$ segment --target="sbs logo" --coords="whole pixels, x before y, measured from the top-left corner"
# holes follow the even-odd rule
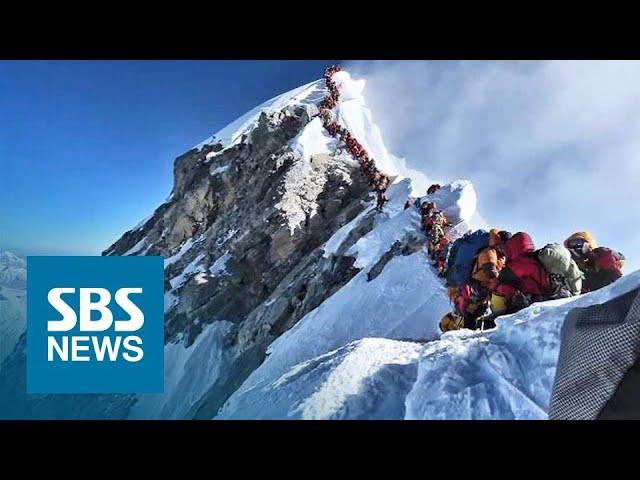
[[[78,325],[78,315],[62,298],[62,294],[75,294],[76,288],[52,288],[48,294],[48,303],[62,315],[62,320],[47,320],[48,338],[48,362],[58,359],[64,361],[90,361],[92,357],[97,361],[117,361],[122,347],[122,357],[125,361],[134,362],[142,360],[144,353],[140,336],[134,335],[123,336],[119,334],[139,331],[144,323],[144,315],[138,306],[130,300],[129,294],[143,294],[143,288],[119,288],[115,295],[116,303],[130,315],[128,320],[114,320],[113,314],[109,307],[111,296],[109,290],[102,288],[79,288],[79,330],[84,333],[103,332],[107,331],[114,325],[115,336],[80,335],[56,337],[55,332],[69,332]],[[92,312],[98,312],[101,317],[95,321],[91,319]],[[92,301],[92,295],[98,295],[98,301]]]
[[[163,353],[164,345],[163,322],[163,259],[159,257],[110,257],[28,257],[27,270],[28,303],[27,342],[27,392],[32,393],[154,393],[163,391]]]

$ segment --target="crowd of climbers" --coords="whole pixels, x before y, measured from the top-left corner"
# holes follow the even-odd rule
[[[443,332],[464,328],[473,329],[494,327],[497,316],[516,312],[536,302],[573,296],[593,291],[608,285],[621,277],[625,258],[621,253],[606,247],[599,247],[594,237],[588,232],[577,232],[565,240],[563,244],[551,243],[540,249],[536,249],[530,236],[524,232],[512,233],[499,229],[471,231],[452,241],[452,225],[430,197],[440,189],[440,185],[434,184],[428,189],[426,198],[421,202],[406,201],[405,208],[417,207],[421,214],[421,226],[427,238],[427,247],[429,255],[440,276],[446,278],[448,296],[455,309],[441,318],[440,327]]]
[[[324,77],[329,94],[322,101],[319,108],[319,114],[323,121],[323,126],[331,136],[339,138],[353,157],[359,162],[361,171],[367,178],[369,184],[376,193],[377,197],[376,209],[381,212],[383,207],[388,200],[386,192],[391,182],[390,177],[382,172],[376,167],[375,160],[371,158],[366,150],[354,136],[346,129],[333,120],[331,111],[338,103],[340,94],[336,84],[332,77],[337,72],[341,70],[340,65],[332,65],[325,70]]]
[[[425,201],[406,200],[405,208],[417,207],[421,214],[421,226],[427,238],[428,254],[440,276],[446,279],[447,291],[454,310],[443,317],[440,324],[442,332],[464,328],[474,329],[494,327],[496,316],[513,313],[536,302],[573,296],[599,289],[621,278],[625,257],[621,253],[605,247],[599,247],[590,232],[577,232],[566,239],[563,245],[553,243],[537,250],[530,236],[524,232],[514,233],[499,229],[471,231],[458,238],[451,238],[453,225],[430,197],[442,187],[438,183],[429,187]],[[362,172],[377,195],[376,209],[380,212],[388,199],[385,194],[392,180],[377,168],[374,160],[350,132],[333,120],[331,110],[338,104],[340,94],[332,75],[341,70],[338,64],[325,69],[324,77],[329,93],[320,104],[319,111],[324,127],[331,136],[340,138],[350,153],[359,163]]]
[[[428,252],[440,276],[445,277],[449,299],[455,308],[441,319],[440,326],[442,332],[464,328],[473,329],[494,328],[496,316],[514,313],[536,302],[569,297],[593,291],[608,285],[621,277],[625,258],[623,254],[606,247],[599,247],[594,237],[588,232],[577,232],[566,239],[563,244],[551,243],[537,250],[530,236],[524,232],[512,233],[499,229],[471,231],[453,241],[450,237],[452,225],[429,197],[439,189],[440,185],[431,185],[424,201],[416,205],[421,213],[421,225],[427,237]],[[410,208],[414,203],[409,200],[404,208]]]

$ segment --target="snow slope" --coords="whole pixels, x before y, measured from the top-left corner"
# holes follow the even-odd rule
[[[397,181],[406,178],[412,178],[412,196],[422,196],[431,182],[423,173],[408,168],[403,160],[394,156],[387,150],[379,127],[373,122],[371,112],[366,105],[364,94],[366,84],[365,80],[353,80],[348,72],[341,71],[334,74],[333,78],[341,93],[340,102],[334,110],[334,118],[342,126],[348,129],[358,140],[375,160],[377,167],[386,174],[392,177],[397,176]]]
[[[213,135],[194,147],[200,149],[204,146],[210,144],[219,144],[222,148],[222,150],[208,154],[207,159],[211,159],[225,149],[235,144],[240,141],[243,134],[247,136],[256,125],[259,117],[262,112],[267,114],[278,112],[288,107],[293,107],[297,105],[302,105],[311,107],[317,105],[326,94],[326,89],[322,80],[318,80],[305,85],[275,97],[267,101],[246,113]]]
[[[185,418],[188,411],[220,376],[225,364],[225,356],[224,339],[231,327],[230,322],[216,322],[206,326],[193,344],[187,347],[181,342],[168,344],[164,351],[165,373],[164,394],[148,394],[138,396],[138,400],[131,411],[129,417],[133,419],[146,418],[178,419]]]
[[[389,191],[390,202],[385,206],[385,212],[378,216],[375,228],[347,250],[346,254],[356,257],[355,266],[362,269],[349,283],[304,317],[290,330],[281,335],[269,348],[267,359],[230,398],[222,411],[220,418],[251,418],[257,414],[260,418],[274,411],[258,400],[264,395],[267,403],[277,406],[263,390],[265,385],[274,385],[274,390],[280,390],[281,379],[300,369],[308,371],[308,362],[326,369],[323,359],[330,358],[331,365],[342,365],[338,360],[343,358],[357,370],[358,362],[354,362],[350,355],[361,355],[361,348],[371,349],[371,339],[352,348],[343,349],[352,342],[370,337],[400,340],[429,341],[439,337],[438,321],[450,308],[443,282],[435,275],[424,248],[411,255],[393,257],[375,279],[368,281],[368,272],[398,239],[419,235],[420,217],[417,208],[403,209],[404,203],[411,189],[410,179],[392,185]],[[474,216],[475,202],[468,205],[470,183],[460,182],[439,198],[442,209],[455,209],[464,214],[458,219],[463,223]],[[325,255],[338,249],[348,234],[365,216],[361,215],[337,232],[325,245]],[[415,345],[403,347],[383,342],[389,352],[413,351]],[[365,365],[366,370],[373,372],[385,365],[384,360],[375,367]],[[371,358],[374,363],[380,358],[375,355],[362,355],[362,358]],[[315,414],[305,418],[313,418],[322,408],[316,405]],[[296,414],[288,410],[281,415],[287,417]],[[363,376],[354,370],[346,375]],[[290,401],[296,397],[288,395]]]
[[[263,418],[340,419],[382,418],[409,419],[546,419],[560,343],[560,331],[565,317],[570,309],[604,302],[638,287],[640,283],[640,270],[601,290],[579,297],[536,304],[516,314],[500,318],[496,329],[483,332],[460,331],[445,333],[440,340],[425,343],[391,340],[387,338],[364,338],[285,367],[261,367],[226,404],[218,418]],[[272,355],[290,351],[297,339],[290,336],[274,343]],[[341,343],[322,338],[332,344]]]

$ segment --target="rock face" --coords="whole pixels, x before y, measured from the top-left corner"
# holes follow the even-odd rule
[[[128,232],[105,251],[104,255],[162,255],[165,259],[165,339],[168,344],[179,342],[188,349],[209,324],[224,321],[225,362],[218,377],[195,404],[186,406],[181,415],[212,418],[219,407],[248,374],[260,364],[270,343],[358,273],[352,257],[337,255],[324,256],[321,247],[337,230],[362,212],[371,196],[369,187],[352,159],[331,152],[307,155],[299,148],[300,136],[316,135],[314,141],[333,142],[322,132],[314,105],[299,105],[274,112],[260,114],[254,128],[232,145],[225,148],[220,144],[209,144],[190,150],[176,160],[174,170],[175,184],[169,199],[140,228]]]

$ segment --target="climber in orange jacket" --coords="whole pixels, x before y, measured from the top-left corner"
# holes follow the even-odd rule
[[[489,246],[479,252],[474,263],[471,276],[476,281],[485,288],[494,290],[497,287],[498,277],[505,265],[505,256],[497,247]]]
[[[493,290],[497,287],[498,277],[505,265],[506,257],[504,250],[505,242],[512,236],[510,232],[493,228],[489,233],[489,246],[480,251],[476,257],[472,271],[472,278],[485,288]]]

